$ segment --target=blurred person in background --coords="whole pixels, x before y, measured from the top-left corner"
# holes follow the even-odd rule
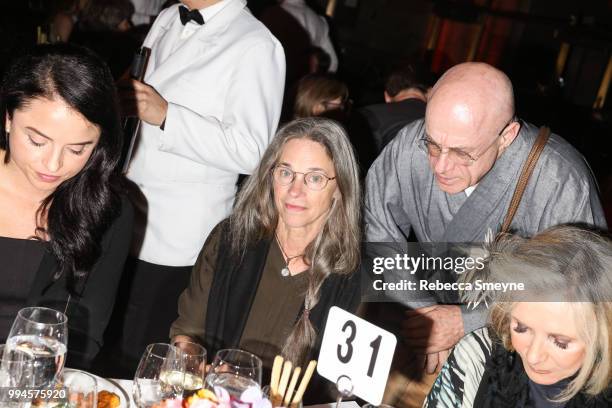
[[[386,79],[384,93],[384,104],[369,105],[359,109],[359,113],[363,115],[367,121],[379,152],[392,140],[401,128],[415,120],[423,118],[425,114],[427,94],[433,83],[431,76],[427,72],[425,68],[417,64],[406,64],[393,70]]]
[[[328,72],[331,63],[331,59],[327,53],[319,47],[313,46],[309,50],[309,56],[308,65],[309,63],[308,72],[311,74],[324,74]]]
[[[81,30],[90,31],[117,31],[124,32],[129,30],[132,26],[131,20],[134,14],[134,5],[128,0],[90,0],[81,11],[78,26]]]
[[[51,5],[51,15],[50,20],[51,28],[49,42],[65,42],[69,41],[71,35],[75,25],[79,18],[80,11],[92,0],[52,0]]]
[[[161,10],[164,0],[130,0],[134,6],[135,10],[134,14],[132,17],[132,23],[135,25],[151,25]]]
[[[70,42],[88,47],[100,55],[108,64],[115,79],[121,77],[130,67],[135,51],[139,48],[141,41],[138,34],[134,32],[131,21],[134,11],[134,5],[128,0],[91,0],[80,13],[80,17],[70,38]]]
[[[349,105],[349,93],[348,88],[345,83],[331,76],[327,75],[312,74],[304,77],[299,81],[297,88],[294,105],[294,117],[299,118],[326,115],[335,119],[343,119]],[[334,114],[338,117],[334,118]]]
[[[326,72],[335,73],[338,69],[338,58],[331,40],[329,26],[325,17],[318,14],[308,6],[304,0],[281,0],[280,5],[283,9],[293,16],[304,29],[310,38],[310,43],[312,47],[316,47],[325,53],[329,58],[329,64]]]

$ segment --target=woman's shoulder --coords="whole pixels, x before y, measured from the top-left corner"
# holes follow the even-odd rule
[[[127,195],[118,192],[118,198],[115,199],[114,207],[111,211],[112,220],[108,224],[103,236],[102,246],[104,254],[110,251],[114,252],[122,247],[129,247],[132,237],[135,211],[133,206]]]
[[[121,204],[120,207],[120,211],[119,218],[128,219],[133,219],[135,213],[133,204],[132,204],[127,195],[128,194],[123,194],[123,193],[119,195]]]
[[[128,195],[123,193],[117,193],[117,199],[115,199],[114,218],[111,225],[110,230],[122,230],[131,232],[134,220],[135,214],[134,206],[133,205],[128,197]]]
[[[222,249],[228,249],[228,244],[229,218],[226,218],[218,223],[211,231],[206,238],[195,265],[194,270],[204,271],[203,264],[212,265],[216,264],[220,248]]]
[[[205,247],[208,246],[213,245],[216,247],[221,246],[225,247],[230,245],[230,219],[229,217],[222,220],[212,229],[207,238],[204,245]]]

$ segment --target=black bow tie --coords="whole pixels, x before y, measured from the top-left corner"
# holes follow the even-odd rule
[[[186,25],[189,21],[193,21],[202,26],[205,22],[202,16],[198,10],[190,10],[186,7],[181,5],[179,8],[179,12],[180,20],[183,25]]]

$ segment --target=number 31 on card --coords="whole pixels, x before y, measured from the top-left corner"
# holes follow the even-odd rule
[[[320,375],[335,384],[340,376],[346,376],[350,378],[353,386],[353,394],[375,405],[380,405],[384,392],[397,340],[394,335],[340,308],[334,306],[330,310],[326,324],[319,356],[317,370]]]

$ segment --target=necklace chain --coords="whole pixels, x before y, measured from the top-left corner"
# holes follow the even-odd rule
[[[284,271],[286,268],[286,271],[290,273],[289,266],[290,263],[295,259],[302,257],[304,253],[292,256],[291,257],[286,254],[281,244],[277,234],[275,233],[275,238],[277,242],[279,248],[285,260],[285,267],[281,272],[282,276],[286,276],[286,274]]]

